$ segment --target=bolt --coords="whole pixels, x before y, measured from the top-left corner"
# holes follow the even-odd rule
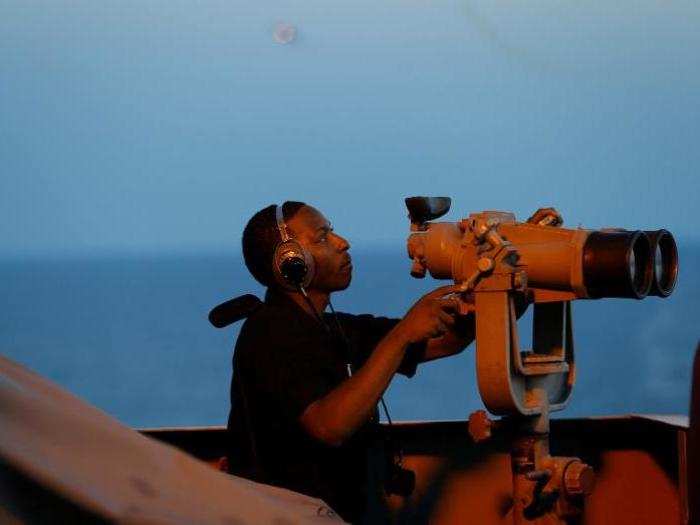
[[[494,260],[488,257],[481,257],[477,262],[477,267],[480,272],[483,273],[490,271],[494,268],[495,265]]]
[[[526,479],[533,481],[545,481],[549,480],[552,476],[551,470],[547,469],[543,469],[541,470],[536,470],[530,471],[525,474]]]
[[[426,268],[420,259],[417,256],[413,261],[413,263],[410,272],[411,275],[416,278],[424,278],[426,274]]]
[[[567,494],[573,497],[591,494],[595,483],[595,474],[593,468],[581,461],[575,460],[567,465],[564,472],[564,487]]]
[[[514,275],[514,281],[513,281],[515,289],[522,289],[527,287],[527,275],[523,272],[519,272]]]
[[[491,431],[493,423],[489,418],[484,410],[478,410],[469,415],[468,428],[471,438],[477,443],[487,440],[491,437]]]

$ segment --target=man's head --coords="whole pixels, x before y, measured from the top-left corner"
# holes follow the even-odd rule
[[[345,239],[334,233],[328,220],[318,210],[301,202],[287,201],[282,206],[283,217],[290,235],[310,253],[315,263],[315,275],[308,288],[329,293],[347,288],[351,279],[352,267],[348,253],[349,245]],[[265,286],[282,286],[276,280],[273,270],[273,259],[276,246],[280,243],[281,239],[275,215],[276,206],[272,205],[256,213],[249,221],[243,233],[243,253],[246,265],[255,279]]]

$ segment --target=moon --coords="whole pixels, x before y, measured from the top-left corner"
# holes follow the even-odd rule
[[[279,22],[275,27],[273,33],[273,38],[277,43],[282,44],[289,44],[293,42],[296,38],[297,30],[295,26],[287,23]]]

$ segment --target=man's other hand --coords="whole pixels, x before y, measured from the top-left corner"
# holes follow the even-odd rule
[[[454,315],[459,312],[459,301],[455,293],[459,290],[459,285],[446,285],[438,288],[423,296],[412,306],[397,327],[409,343],[416,343],[444,335],[454,324],[455,320]]]
[[[556,226],[554,227],[562,226],[564,221],[560,213],[554,207],[548,207],[544,208],[539,208],[532,216],[528,218],[527,223],[543,226]]]

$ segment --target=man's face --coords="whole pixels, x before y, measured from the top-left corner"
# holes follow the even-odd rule
[[[305,247],[314,258],[316,270],[315,277],[308,288],[328,292],[342,290],[348,287],[351,281],[352,269],[351,259],[348,252],[349,244],[345,239],[334,232],[329,222],[322,213],[310,206],[304,206],[286,223],[291,232],[292,236]]]

